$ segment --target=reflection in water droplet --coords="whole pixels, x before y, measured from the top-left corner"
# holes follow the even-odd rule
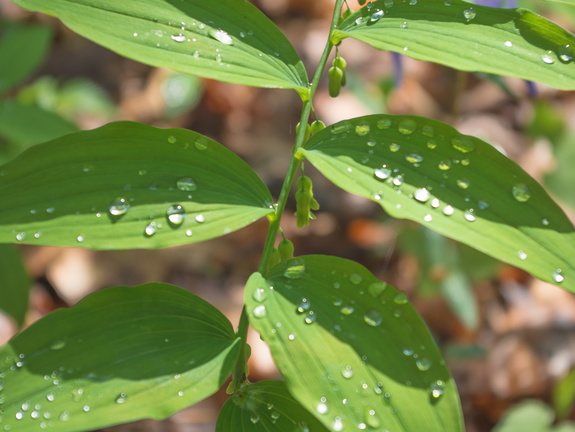
[[[463,153],[467,153],[473,151],[475,147],[475,145],[472,140],[468,138],[463,136],[456,136],[451,139],[452,146],[457,150]]]
[[[352,378],[354,374],[351,366],[350,365],[346,365],[341,371],[342,376],[347,379],[348,379]]]
[[[423,157],[418,153],[412,153],[406,156],[406,161],[415,165],[420,163],[423,161]]]
[[[152,221],[146,226],[144,230],[144,234],[148,237],[150,237],[154,235],[158,230],[158,224],[154,221]]]
[[[416,124],[414,120],[410,119],[403,119],[405,120],[401,120],[398,124],[398,130],[401,134],[408,135],[412,134],[416,129]]]
[[[110,204],[108,208],[109,212],[112,216],[119,216],[125,214],[129,210],[130,206],[129,202],[124,198],[123,197],[119,197]]]
[[[414,354],[414,350],[410,347],[407,347],[402,350],[404,351],[402,351],[405,356],[412,356]]]
[[[374,176],[379,179],[382,180],[384,180],[390,177],[392,173],[392,171],[390,169],[383,167],[374,170]]]
[[[354,311],[354,310],[353,306],[347,305],[345,305],[340,308],[340,312],[341,314],[346,316],[351,315]]]
[[[253,292],[252,294],[252,298],[256,301],[261,303],[265,301],[268,297],[268,293],[266,289],[262,288],[256,288]]]
[[[258,423],[260,419],[257,413],[251,413],[250,416],[250,420],[253,424],[257,424]]]
[[[205,222],[205,216],[203,214],[199,214],[195,216],[194,219],[197,223],[201,223]]]
[[[376,124],[377,128],[381,130],[390,128],[392,124],[391,120],[390,120],[386,118],[378,120]]]
[[[464,213],[464,216],[465,220],[470,221],[468,222],[473,222],[477,219],[476,218],[471,212],[468,211]]]
[[[391,143],[390,145],[389,143],[389,150],[392,152],[396,152],[400,150],[401,146],[399,144],[395,143]]]
[[[431,195],[429,191],[425,188],[423,188],[415,190],[414,195],[415,200],[424,203],[428,201]]]
[[[316,410],[319,414],[326,414],[329,410],[329,409],[326,402],[326,398],[324,397],[323,397],[320,399],[320,403],[317,405]]]
[[[176,42],[181,43],[186,41],[186,36],[180,33],[181,34],[175,35],[171,35],[171,39],[175,41]]]
[[[530,191],[528,187],[524,184],[521,183],[515,184],[512,189],[512,194],[515,199],[520,202],[527,202],[531,197]]]
[[[363,136],[367,135],[370,131],[370,127],[369,124],[360,124],[355,126],[355,133],[359,136]]]
[[[438,165],[439,169],[445,171],[450,169],[452,164],[451,160],[441,160]]]
[[[207,149],[209,142],[207,138],[203,137],[199,137],[194,143],[195,148],[200,151],[203,151]]]
[[[440,200],[436,198],[434,198],[431,202],[431,207],[436,209],[437,208],[440,206]]]
[[[408,299],[407,295],[403,292],[399,292],[394,298],[394,303],[401,305],[408,303]]]
[[[288,340],[293,341],[296,339],[296,335],[294,334],[289,334],[288,336]]]
[[[553,53],[552,51],[548,51],[542,55],[541,56],[541,60],[546,64],[553,64],[554,62],[553,56],[552,58]]]
[[[564,277],[561,269],[557,269],[553,272],[552,277],[555,283],[561,283],[564,281]]]
[[[175,136],[171,135],[169,137],[168,135],[167,141],[171,144],[173,144],[177,142],[177,140]]]
[[[505,41],[504,44],[506,47],[512,47],[513,45],[514,44],[510,41]]]
[[[432,126],[428,125],[424,125],[423,127],[422,125],[421,132],[422,134],[429,137],[433,137],[435,134],[435,132]]]
[[[118,404],[123,404],[127,401],[127,397],[126,393],[121,393],[116,397],[115,402]]]
[[[527,259],[528,255],[522,250],[518,250],[517,253],[518,258],[522,260],[523,260]]]
[[[469,8],[469,9],[464,10],[463,14],[465,19],[468,21],[470,21],[476,17],[476,13],[474,9],[473,8]]]
[[[568,44],[558,50],[558,57],[561,62],[565,63],[569,63],[573,61],[574,51],[572,47]]]
[[[184,208],[178,204],[174,204],[169,207],[166,213],[169,222],[174,226],[179,226],[184,222],[186,214]]]
[[[378,311],[373,309],[366,312],[364,316],[364,321],[369,325],[373,327],[377,327],[378,326],[382,323],[383,319],[383,318],[382,314]]]
[[[383,282],[379,281],[375,282],[374,282],[368,286],[367,290],[370,295],[375,298],[379,297],[387,287],[387,284]]]
[[[233,44],[233,40],[231,36],[226,32],[225,31],[220,29],[221,30],[215,30],[217,31],[211,30],[209,33],[210,36],[222,43],[226,45],[231,45]]]
[[[179,190],[186,191],[194,191],[197,189],[197,185],[195,181],[191,178],[182,178],[177,181],[177,187]]]
[[[185,231],[185,233],[187,237],[191,237],[193,233],[191,229],[189,229]]]
[[[465,178],[461,178],[463,179],[457,179],[456,182],[457,186],[461,188],[462,189],[467,189],[470,185],[470,180]]]
[[[449,216],[453,214],[454,212],[454,208],[452,206],[448,205],[443,209],[443,213],[447,216]]]
[[[488,208],[489,208],[490,205],[486,201],[480,200],[479,199],[478,204],[479,209],[484,210]]]
[[[343,430],[343,423],[342,419],[338,416],[336,416],[333,423],[332,428],[334,431],[339,432]]]
[[[307,324],[313,324],[316,320],[317,318],[313,311],[309,311],[308,315],[304,318],[304,322]]]
[[[427,222],[432,222],[433,218],[433,217],[430,213],[426,214],[423,218],[424,221]]]
[[[263,305],[258,305],[253,309],[253,313],[256,318],[262,318],[266,316],[267,315],[267,311],[265,306]]]
[[[444,385],[443,381],[439,380],[437,380],[430,385],[430,393],[433,398],[436,399],[440,398],[444,393]]]
[[[408,29],[409,27],[409,25],[407,21],[403,21],[400,25],[400,28],[403,29]]]
[[[542,218],[541,221],[542,225],[547,226],[549,225],[549,220],[546,218]]]
[[[416,361],[416,365],[419,371],[425,371],[429,370],[432,365],[431,361],[426,358],[418,358]]]
[[[21,233],[17,233],[15,237],[17,241],[21,241],[25,240],[26,236],[26,233],[24,232],[19,232]]]
[[[377,9],[370,17],[370,21],[373,22],[375,22],[382,18],[384,16],[384,12],[385,11]]]

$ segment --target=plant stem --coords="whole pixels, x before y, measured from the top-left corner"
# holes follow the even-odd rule
[[[300,120],[300,126],[292,152],[292,157],[280,193],[274,214],[268,217],[270,222],[261,260],[257,271],[262,274],[266,273],[270,257],[274,247],[281,220],[298,167],[303,157],[298,155],[298,151],[304,143],[306,128],[304,127],[309,121],[313,98],[318,86],[333,45],[330,41],[332,34],[341,14],[343,0],[336,0],[328,38],[310,86],[309,98],[304,100]],[[249,325],[245,306],[244,305],[236,335],[241,338],[241,345],[240,354],[233,373],[233,391],[239,391],[241,385],[245,380],[245,374],[247,359],[246,353],[247,347],[247,333]]]

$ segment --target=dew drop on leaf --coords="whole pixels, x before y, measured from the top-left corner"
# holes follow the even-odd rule
[[[430,392],[431,396],[435,399],[439,399],[444,393],[444,385],[443,381],[439,380],[437,380],[430,385]]]
[[[344,378],[348,379],[352,378],[354,374],[353,371],[352,367],[349,365],[347,365],[341,370],[341,374]]]
[[[374,176],[379,179],[382,180],[388,179],[391,176],[392,172],[390,169],[383,167],[382,168],[378,168],[374,170]]]
[[[315,311],[309,311],[308,315],[304,318],[304,322],[307,324],[313,324],[316,320],[317,318],[314,312]]]
[[[360,283],[361,283],[362,279],[361,275],[357,274],[358,273],[354,273],[350,275],[350,281],[351,283],[356,285]]]
[[[552,277],[554,282],[557,283],[561,283],[564,281],[564,277],[561,269],[557,269],[553,272]]]
[[[310,309],[311,305],[306,298],[302,298],[301,302],[298,305],[296,309],[296,312],[300,314]]]
[[[400,150],[401,146],[399,144],[395,143],[391,143],[390,145],[389,143],[389,150],[392,152],[396,152]]]
[[[526,202],[531,198],[531,194],[529,189],[525,184],[519,183],[512,187],[512,194],[515,199],[516,200],[520,202]]]
[[[195,216],[194,219],[197,223],[201,223],[205,222],[205,216],[203,214],[199,214]]]
[[[400,292],[394,296],[394,303],[401,305],[408,303],[408,299],[406,294],[404,292]]]
[[[423,157],[418,153],[411,153],[406,156],[406,161],[415,165],[420,163],[423,161]]]
[[[376,22],[381,19],[384,15],[384,11],[379,9],[377,9],[370,17],[370,21],[372,22]]]
[[[476,11],[472,8],[468,8],[463,11],[464,18],[468,21],[470,21],[476,17]]]
[[[433,218],[433,217],[430,213],[426,214],[423,218],[424,221],[427,222],[432,222]]]
[[[177,140],[175,136],[171,135],[169,135],[167,139],[167,141],[171,144],[173,144],[177,142]]]
[[[296,339],[296,335],[294,334],[289,334],[288,336],[288,340],[293,341]]]
[[[195,181],[191,178],[182,178],[178,180],[176,184],[178,189],[182,191],[194,191],[197,189],[197,185]]]
[[[473,222],[477,219],[476,218],[471,212],[468,211],[464,213],[464,216],[465,220],[470,221],[468,222]]]
[[[457,179],[456,182],[457,186],[462,189],[468,189],[470,185],[470,183],[469,179],[463,178],[461,179]]]
[[[267,311],[265,306],[263,305],[257,305],[253,310],[253,315],[257,318],[262,318],[266,316],[267,315]]]
[[[174,204],[169,207],[166,213],[168,220],[172,226],[180,226],[184,222],[186,214],[184,208],[179,204]]]
[[[454,208],[452,206],[448,205],[443,209],[443,211],[444,215],[449,216],[453,215],[454,211]]]
[[[430,137],[434,137],[435,133],[435,132],[432,126],[428,125],[424,125],[421,129],[421,133],[426,136]]]
[[[220,42],[226,45],[231,45],[233,44],[233,40],[231,36],[226,32],[225,31],[220,29],[220,30],[213,31],[213,30],[209,32],[209,35]]]
[[[414,354],[414,350],[410,347],[407,347],[403,349],[402,353],[406,356],[412,356]]]
[[[367,124],[360,124],[355,126],[355,133],[359,136],[363,136],[367,135],[370,131],[370,126]]]
[[[328,406],[326,402],[326,398],[324,397],[323,396],[320,400],[320,403],[317,405],[316,410],[319,414],[326,414],[329,410]]]
[[[268,293],[266,289],[262,288],[256,288],[253,292],[252,294],[252,298],[256,301],[261,303],[265,301],[268,297]]]
[[[252,413],[250,416],[250,420],[253,424],[257,424],[258,423],[260,419],[258,415],[256,413]]]
[[[191,237],[193,233],[191,229],[189,229],[185,231],[185,233],[187,237]]]
[[[408,119],[403,119],[405,120],[401,120],[398,124],[398,130],[401,134],[408,135],[412,134],[416,129],[416,124],[414,120]]]
[[[553,56],[552,58],[553,53],[552,51],[548,51],[542,55],[541,56],[541,60],[546,64],[553,64],[554,62]]]
[[[171,35],[171,39],[175,41],[176,42],[181,43],[186,41],[186,36],[180,33],[180,34],[175,35]]]
[[[353,306],[347,305],[345,305],[340,308],[340,312],[341,314],[346,316],[351,315],[354,311],[354,310]]]
[[[376,327],[380,325],[382,323],[383,319],[382,314],[378,311],[373,309],[368,311],[367,311],[364,316],[364,320],[369,326]]]
[[[121,393],[116,397],[115,402],[118,404],[123,404],[127,401],[127,397],[126,393]]]
[[[305,264],[303,260],[295,258],[288,261],[288,265],[284,272],[284,277],[291,279],[298,279],[304,276],[305,272]]]
[[[199,137],[194,143],[195,148],[200,151],[203,151],[207,149],[208,145],[209,142],[208,142],[207,138],[203,137]]]
[[[422,188],[415,190],[414,195],[415,200],[424,203],[428,201],[430,197],[431,196],[429,191],[425,188]]]
[[[341,418],[342,417],[336,416],[333,423],[332,428],[334,431],[339,432],[343,430],[343,422]]]
[[[457,136],[453,138],[452,137],[451,141],[453,148],[463,153],[468,153],[474,150],[475,146],[475,144],[469,138],[462,136]]]
[[[146,226],[144,230],[144,234],[148,237],[150,237],[154,235],[157,231],[158,230],[158,226],[156,222],[154,221],[152,221]]]
[[[528,255],[522,250],[518,250],[517,253],[518,258],[522,260],[523,260],[527,259]]]
[[[113,216],[119,216],[127,213],[130,208],[130,204],[129,204],[128,200],[122,197],[120,197],[116,199],[108,206],[109,213]]]
[[[379,281],[375,282],[374,282],[368,286],[367,290],[370,295],[375,298],[379,297],[387,287],[387,286],[388,285],[383,282]]]
[[[381,130],[388,129],[390,128],[392,123],[391,120],[387,119],[381,119],[377,121],[376,126],[377,128]]]
[[[425,371],[429,370],[432,364],[431,361],[426,358],[422,357],[424,358],[418,358],[416,361],[416,365],[418,370],[421,371]]]

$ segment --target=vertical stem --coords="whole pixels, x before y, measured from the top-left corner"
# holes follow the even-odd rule
[[[312,106],[312,101],[334,44],[330,42],[332,34],[341,14],[343,0],[336,0],[328,38],[310,86],[309,97],[304,100],[300,120],[300,127],[294,144],[291,161],[279,195],[275,213],[268,217],[270,222],[262,256],[258,269],[259,273],[265,274],[271,254],[273,250],[280,225],[281,218],[283,214],[301,157],[297,153],[298,149],[304,144],[306,124],[308,123]],[[236,335],[241,339],[240,355],[233,371],[233,391],[238,391],[245,378],[244,373],[247,367],[247,333],[249,325],[245,306],[244,306]]]

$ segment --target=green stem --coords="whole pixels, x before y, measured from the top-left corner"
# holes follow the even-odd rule
[[[262,256],[258,269],[259,273],[266,274],[269,260],[274,247],[281,220],[297,170],[302,158],[298,151],[304,143],[306,128],[302,126],[308,123],[312,106],[312,101],[334,44],[330,42],[332,34],[341,14],[343,0],[336,0],[328,38],[310,86],[309,97],[304,100],[300,121],[300,126],[293,149],[291,161],[279,195],[276,210],[269,218],[270,222]],[[237,334],[241,339],[240,355],[234,369],[233,376],[233,389],[237,392],[244,381],[247,359],[246,353],[247,349],[247,334],[249,323],[244,305],[241,316]]]

